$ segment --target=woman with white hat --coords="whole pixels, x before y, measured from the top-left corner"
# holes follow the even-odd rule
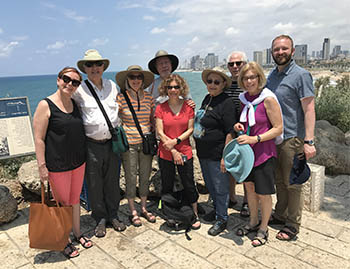
[[[276,97],[269,89],[265,88],[266,80],[263,70],[256,62],[249,62],[241,69],[238,80],[239,86],[246,91],[241,93],[239,97],[243,107],[240,118],[240,122],[234,126],[235,131],[247,131],[247,134],[238,136],[237,141],[240,144],[249,144],[252,148],[255,156],[253,168],[244,183],[246,188],[248,201],[250,212],[250,218],[249,223],[237,229],[236,235],[243,236],[251,232],[257,232],[251,244],[255,247],[263,245],[268,241],[268,230],[267,226],[272,210],[272,201],[271,194],[275,194],[274,180],[277,152],[276,150],[275,139],[282,134],[283,126],[281,110]],[[258,215],[258,209],[260,205],[261,211],[261,222],[259,222]]]
[[[222,232],[227,227],[228,213],[227,213],[229,198],[229,177],[226,171],[223,156],[223,151],[224,147],[232,138],[233,126],[236,122],[236,110],[234,102],[223,90],[231,85],[231,80],[222,69],[216,68],[212,69],[207,69],[202,72],[202,80],[206,85],[208,92],[203,101],[200,110],[204,111],[204,115],[200,120],[197,113],[195,121],[200,122],[201,128],[200,135],[196,135],[196,126],[194,134],[196,145],[197,153],[200,163],[204,180],[214,203],[214,210],[205,216],[203,220],[211,221],[215,221],[214,225],[209,229],[208,234],[214,236]]]
[[[136,195],[136,187],[137,175],[139,179],[139,192],[141,200],[141,215],[153,224],[156,220],[155,216],[151,213],[147,211],[146,204],[149,187],[149,179],[152,167],[152,163],[153,155],[143,154],[143,147],[141,134],[139,132],[133,117],[132,112],[124,95],[121,93],[117,95],[117,100],[119,107],[119,115],[122,120],[124,129],[129,143],[129,150],[122,154],[122,162],[125,174],[126,186],[126,195],[131,213],[130,220],[135,227],[143,225],[135,208],[134,202]],[[143,134],[150,133],[154,127],[153,122],[153,115],[154,105],[152,96],[148,92],[144,91],[154,80],[154,75],[148,71],[144,71],[139,65],[133,65],[128,67],[126,71],[119,72],[116,76],[116,81],[122,91],[128,98],[141,128]]]

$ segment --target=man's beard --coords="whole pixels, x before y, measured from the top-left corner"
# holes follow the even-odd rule
[[[274,60],[277,65],[284,65],[290,62],[290,61],[292,57],[292,53],[289,54],[289,55],[277,58],[273,55],[272,56]]]

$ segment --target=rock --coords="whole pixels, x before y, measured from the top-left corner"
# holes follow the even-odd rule
[[[12,195],[7,187],[3,185],[0,185],[0,223],[6,223],[11,221],[16,218],[17,214],[17,202],[16,200]]]
[[[36,194],[39,195],[41,194],[41,187],[39,174],[37,166],[37,162],[36,160],[32,160],[32,161],[22,164],[22,165],[18,172],[18,179],[20,183],[23,187],[31,192]]]
[[[349,145],[350,147],[350,131],[349,131],[345,133],[345,141],[346,145]]]
[[[327,121],[321,120],[316,122],[315,133],[315,140],[317,153],[315,157],[309,160],[311,161],[309,162],[325,166],[327,174],[350,174],[350,146],[346,144],[345,134],[338,128],[332,125]]]

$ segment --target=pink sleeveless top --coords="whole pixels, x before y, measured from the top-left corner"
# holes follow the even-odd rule
[[[273,157],[277,157],[276,145],[275,144],[274,139],[250,145],[254,152],[255,158],[254,167],[259,166],[270,158]],[[263,101],[257,105],[255,113],[255,118],[256,124],[250,128],[250,136],[260,135],[268,131],[272,126],[269,120],[264,105]],[[246,100],[250,102],[256,99],[259,95],[250,96],[246,91],[245,96]],[[246,131],[248,127],[248,121],[244,125]],[[242,109],[245,106],[243,105]]]

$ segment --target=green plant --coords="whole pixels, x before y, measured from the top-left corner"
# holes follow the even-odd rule
[[[344,132],[350,131],[350,79],[348,75],[338,80],[335,85],[332,85],[329,78],[323,78],[323,77],[315,81],[316,103],[316,120],[326,120],[332,124],[336,126]]]
[[[35,159],[35,155],[31,155],[31,156],[18,157],[16,158],[6,159],[0,160],[0,178],[16,178],[19,169],[23,163],[28,162]]]

